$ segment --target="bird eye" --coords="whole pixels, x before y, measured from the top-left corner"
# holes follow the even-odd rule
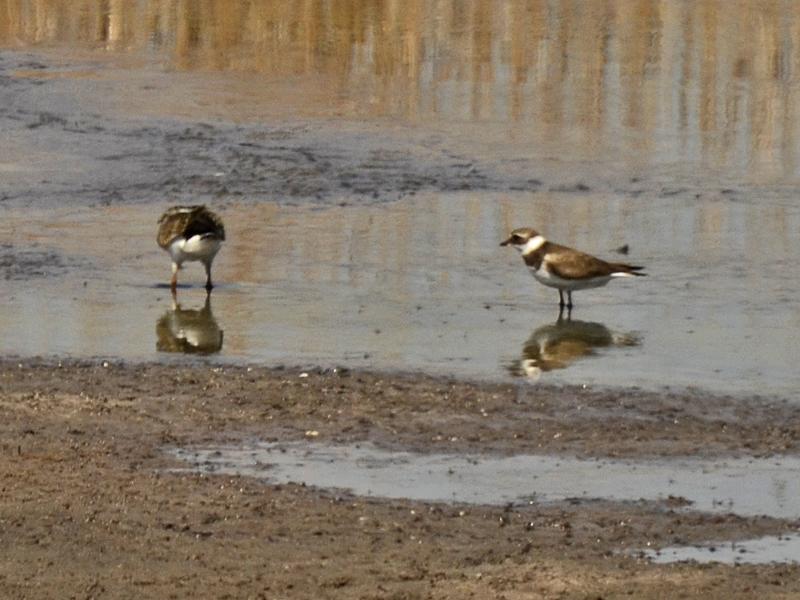
[[[515,235],[512,235],[512,239],[514,242],[518,242],[518,243],[523,241],[521,236],[517,234],[513,234]]]

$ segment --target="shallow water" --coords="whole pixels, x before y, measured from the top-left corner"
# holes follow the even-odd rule
[[[273,2],[83,2],[75,10],[70,3],[3,0],[0,5],[0,115],[5,149],[0,161],[0,271],[5,305],[0,317],[0,352],[155,359],[180,351],[271,364],[343,365],[433,372],[477,378],[645,386],[696,386],[733,393],[796,397],[800,379],[794,358],[800,353],[800,282],[790,274],[800,259],[800,207],[794,199],[799,160],[797,127],[800,7],[781,2],[508,2],[391,2],[295,3]],[[645,264],[650,277],[576,294],[572,322],[557,321],[556,293],[533,282],[516,253],[497,246],[511,228],[532,224],[554,240],[609,258]],[[200,267],[191,264],[180,276],[195,287],[179,290],[177,308],[162,286],[169,276],[168,258],[154,245],[155,219],[170,204],[202,201],[217,207],[225,218],[230,238],[213,267],[218,285],[206,310]]]
[[[506,222],[549,222],[548,201],[530,203],[526,197],[463,194],[420,196],[388,205],[315,210],[267,205],[235,205],[224,210],[230,238],[213,267],[219,287],[211,295],[208,314],[188,326],[225,331],[213,348],[219,358],[291,365],[349,365],[394,370],[418,370],[476,378],[658,387],[695,385],[734,393],[776,394],[793,398],[800,384],[795,358],[800,352],[800,339],[795,333],[799,315],[791,292],[798,282],[779,278],[780,266],[761,254],[746,261],[736,236],[716,238],[727,250],[714,251],[714,275],[688,274],[684,266],[696,260],[691,250],[701,236],[681,235],[681,247],[672,246],[673,237],[656,228],[638,227],[634,216],[626,229],[587,228],[582,243],[607,253],[625,240],[651,272],[650,278],[612,282],[607,288],[576,293],[572,321],[558,321],[557,294],[532,281],[517,253],[498,246]],[[119,206],[53,211],[39,218],[29,210],[9,212],[0,227],[18,248],[44,248],[57,253],[63,264],[52,273],[15,281],[0,320],[1,353],[94,355],[144,359],[159,358],[159,350],[181,347],[163,343],[165,317],[173,313],[168,289],[169,261],[152,240],[159,207]],[[201,309],[205,300],[202,267],[190,263],[179,277],[194,287],[178,289],[180,310]],[[607,217],[625,219],[625,202],[607,201]],[[688,218],[695,208],[672,205],[670,219]],[[547,227],[572,241],[565,223],[558,219]],[[572,204],[593,213],[591,198],[580,198]],[[783,302],[764,304],[763,297],[783,297]]]
[[[575,498],[621,501],[672,501],[698,511],[731,513],[749,516],[762,515],[790,519],[800,518],[800,506],[796,501],[800,488],[800,459],[788,457],[759,459],[643,461],[589,460],[538,455],[517,455],[505,457],[474,455],[421,454],[387,451],[368,444],[344,446],[302,442],[292,443],[255,443],[239,446],[221,446],[173,450],[177,457],[190,463],[192,469],[208,473],[237,474],[262,478],[272,483],[304,483],[315,487],[344,489],[357,495],[410,499],[419,501],[491,504],[558,501]]]
[[[657,550],[647,550],[643,553],[655,563],[671,563],[685,561],[693,561],[701,563],[749,564],[794,563],[800,562],[800,536],[793,534],[781,536],[766,536],[758,539],[712,544],[701,546],[673,546]]]

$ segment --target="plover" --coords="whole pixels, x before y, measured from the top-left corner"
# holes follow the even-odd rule
[[[177,283],[177,273],[185,261],[199,261],[203,263],[207,276],[206,289],[210,290],[213,286],[211,278],[211,265],[225,238],[225,231],[221,218],[201,204],[196,206],[176,206],[167,210],[160,218],[157,239],[159,246],[170,254],[172,261],[172,271],[171,288],[175,290]]]
[[[624,277],[645,276],[638,272],[645,267],[619,263],[611,263],[574,249],[551,242],[534,229],[528,228],[520,228],[512,231],[509,238],[499,245],[504,246],[512,245],[520,251],[525,262],[535,279],[544,285],[558,289],[560,301],[558,306],[565,307],[564,291],[567,292],[567,308],[572,309],[572,291],[605,286],[613,278]]]

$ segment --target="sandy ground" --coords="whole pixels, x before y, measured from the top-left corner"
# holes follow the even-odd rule
[[[719,397],[476,384],[423,377],[349,372],[319,372],[301,378],[298,371],[207,365],[124,365],[95,362],[52,363],[10,359],[0,362],[0,402],[2,435],[0,513],[0,597],[9,598],[507,598],[800,598],[800,566],[654,565],[630,550],[674,544],[747,538],[796,528],[799,524],[771,519],[692,513],[672,503],[579,502],[526,506],[482,507],[357,498],[296,485],[271,486],[248,478],[169,473],[166,468],[180,466],[162,450],[169,447],[246,439],[299,440],[311,429],[319,432],[318,440],[341,442],[364,440],[392,449],[467,451],[498,455],[534,451],[585,456],[754,455],[797,452],[800,435],[800,410],[791,406]]]

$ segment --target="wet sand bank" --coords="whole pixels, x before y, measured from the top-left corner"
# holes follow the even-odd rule
[[[677,498],[662,502],[569,502],[491,507],[362,498],[293,484],[270,486],[245,477],[169,473],[168,469],[186,465],[164,452],[168,448],[246,440],[368,442],[396,450],[471,452],[500,456],[523,452],[588,456],[746,456],[796,453],[800,411],[788,404],[699,395],[691,397],[638,392],[478,384],[426,377],[357,372],[309,372],[196,364],[180,366],[107,364],[95,361],[56,364],[33,360],[4,360],[0,366],[3,453],[0,461],[4,546],[16,549],[3,563],[0,592],[11,597],[51,597],[55,594],[126,597],[187,597],[199,594],[217,597],[458,598],[466,597],[549,598],[702,596],[712,598],[788,597],[798,593],[798,566],[653,565],[636,554],[637,549],[750,538],[794,531],[799,523],[779,519],[693,512]]]

